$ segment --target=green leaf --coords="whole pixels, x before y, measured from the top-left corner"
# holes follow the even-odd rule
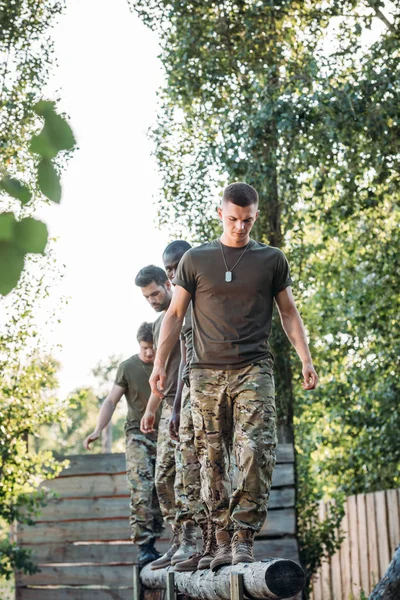
[[[57,114],[53,112],[46,115],[45,120],[46,120],[45,125],[46,132],[53,145],[58,151],[72,149],[76,142],[72,130],[67,121]]]
[[[24,266],[24,254],[10,242],[0,242],[0,294],[5,295],[9,293],[17,284]]]
[[[38,180],[39,186],[42,192],[46,197],[55,202],[59,203],[61,199],[61,187],[59,177],[57,172],[50,160],[43,158],[40,162],[38,166]]]
[[[1,188],[5,191],[11,196],[19,200],[24,204],[28,203],[32,196],[31,192],[27,186],[16,179],[5,176],[0,183]]]
[[[32,137],[31,142],[29,148],[30,152],[38,154],[42,157],[48,159],[54,158],[57,155],[58,151],[54,146],[44,127],[40,134]]]
[[[36,114],[40,116],[44,117],[49,113],[54,112],[55,106],[55,102],[53,101],[48,101],[40,100],[34,105],[33,109]]]
[[[73,148],[76,142],[71,128],[65,119],[54,112],[54,103],[42,101],[36,111],[39,114],[44,117],[45,123],[41,132],[37,135],[32,137],[30,147],[30,151],[38,154],[45,158],[54,158],[59,151]]]
[[[48,239],[48,231],[46,225],[42,222],[30,217],[28,217],[16,223],[15,231],[16,233],[15,242],[19,249],[24,253],[43,253],[45,249]]]
[[[15,215],[11,212],[8,212],[0,214],[0,241],[9,241],[13,239],[14,235],[14,226],[16,222]]]

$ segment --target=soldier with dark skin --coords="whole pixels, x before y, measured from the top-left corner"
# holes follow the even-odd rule
[[[127,479],[131,497],[130,505],[131,509],[130,523],[132,530],[132,540],[139,545],[138,564],[142,566],[157,559],[160,555],[153,544],[163,531],[163,521],[154,484],[157,427],[160,414],[156,415],[154,432],[143,434],[140,430],[140,424],[150,393],[148,378],[151,373],[155,351],[153,345],[152,323],[142,323],[137,334],[140,351],[119,365],[113,387],[102,405],[95,430],[84,440],[84,449],[89,450],[92,443],[99,438],[103,429],[108,425],[119,402],[124,394],[129,408],[125,425],[126,443],[126,457]]]
[[[171,525],[173,533],[173,537],[170,548],[162,557],[152,563],[151,568],[156,569],[163,568],[171,564],[175,565],[189,558],[196,550],[196,536],[195,523],[183,491],[183,483],[182,478],[183,472],[180,449],[176,440],[171,439],[169,432],[169,425],[172,412],[172,407],[175,397],[182,393],[182,385],[179,373],[180,359],[181,361],[179,340],[174,346],[168,358],[167,365],[168,378],[163,398],[151,395],[148,405],[155,407],[155,413],[162,402],[162,410],[157,443],[156,487],[165,521]],[[174,276],[176,267],[183,255],[191,247],[188,243],[180,239],[168,245],[163,254],[163,260],[167,276],[159,267],[149,266],[141,270],[136,278],[136,283],[141,289],[144,296],[157,311],[162,313],[153,326],[154,340],[156,345],[165,310],[168,306],[172,292],[170,281]],[[147,421],[147,409],[141,421],[146,421],[148,431],[153,430],[154,424],[153,419]],[[166,291],[163,302],[154,302],[163,287]]]
[[[275,465],[276,429],[276,413],[274,393],[273,359],[268,342],[271,327],[273,304],[277,306],[283,328],[302,362],[303,388],[310,391],[316,387],[318,378],[312,362],[304,326],[293,298],[288,263],[282,251],[251,239],[250,232],[258,216],[258,195],[255,189],[242,181],[226,187],[218,212],[223,228],[223,235],[218,239],[188,251],[180,262],[175,279],[174,296],[162,324],[153,371],[150,381],[153,394],[161,396],[165,385],[165,364],[172,347],[179,337],[189,303],[193,301],[194,353],[190,368],[190,388],[196,446],[201,465],[202,493],[216,530],[217,550],[211,565],[212,571],[225,564],[254,561],[254,534],[260,530],[266,517],[272,474]],[[239,479],[233,493],[229,473],[230,456],[234,450]]]

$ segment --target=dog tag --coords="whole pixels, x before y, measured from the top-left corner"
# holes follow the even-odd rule
[[[227,282],[231,282],[232,280],[232,273],[231,271],[227,271],[225,274],[225,281]]]

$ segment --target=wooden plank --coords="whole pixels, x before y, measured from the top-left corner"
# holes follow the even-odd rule
[[[33,553],[32,557],[34,562],[39,565],[44,564],[71,563],[128,564],[132,565],[136,559],[138,551],[138,547],[130,541],[126,542],[94,543],[43,543],[32,546]],[[166,552],[170,546],[170,540],[158,540],[155,547],[162,553]]]
[[[273,557],[285,558],[299,562],[299,555],[297,539],[288,537],[284,538],[269,540],[255,540],[254,547],[254,555],[256,560],[262,560]]]
[[[357,501],[354,495],[347,498],[349,522],[350,559],[351,569],[351,594],[356,598],[358,598],[360,594],[360,567],[359,558],[358,535]]]
[[[366,514],[368,525],[368,550],[370,574],[370,589],[373,589],[380,579],[379,574],[378,544],[377,528],[375,504],[375,493],[368,493],[366,496]]]
[[[231,588],[231,600],[243,600],[243,594],[244,590],[243,581],[243,575],[240,573],[231,573],[231,582],[230,580]]]
[[[340,556],[337,551],[331,558],[330,564],[331,568],[331,588],[332,600],[342,600],[342,586],[341,577],[340,560]],[[326,510],[329,511],[331,503],[330,502],[326,504]],[[339,532],[336,532],[337,537]]]
[[[79,586],[96,585],[100,586],[104,585],[117,588],[124,587],[132,588],[132,565],[126,565],[108,566],[88,564],[90,565],[72,565],[42,566],[40,572],[33,575],[18,574],[17,583],[18,586],[35,585],[57,585],[61,586],[72,585]]]
[[[167,573],[166,591],[166,600],[176,600],[175,581],[174,582],[175,576],[175,575],[174,571],[171,571]]]
[[[108,474],[125,473],[126,469],[126,464],[125,453],[116,453],[94,454],[85,453],[80,455],[71,455],[63,457],[58,457],[60,461],[69,460],[69,465],[60,473],[59,477],[67,477],[81,475]]]
[[[100,475],[93,475],[89,477],[84,475],[69,477],[61,477],[47,481],[42,485],[52,490],[61,498],[84,498],[89,497],[93,498],[119,496],[125,496],[129,494],[125,474],[104,474]],[[290,463],[276,465],[272,480],[272,487],[294,486],[294,465]]]
[[[58,478],[44,482],[41,487],[46,487],[52,490],[61,498],[109,497],[121,495],[127,496],[129,493],[125,474],[104,474],[102,475],[93,475],[89,476],[85,475],[79,476]]]
[[[344,516],[341,525],[340,530],[344,537],[339,552],[339,558],[341,573],[342,600],[348,600],[351,592],[351,573],[350,554],[350,550],[348,510],[347,500],[344,504]]]
[[[290,535],[295,535],[296,531],[296,523],[295,508],[289,508],[287,509],[277,509],[268,511],[268,516],[261,530],[257,535],[257,537],[266,537]]]
[[[67,588],[43,587],[41,588],[17,588],[16,593],[16,600],[132,600],[133,596],[133,589],[101,589]]]
[[[107,474],[125,473],[126,468],[125,453],[88,454],[61,456],[57,457],[61,462],[65,460],[69,460],[69,466],[60,473],[59,477],[68,477],[80,475]],[[278,444],[276,450],[277,464],[284,463],[294,463],[294,448],[292,444]]]
[[[95,541],[130,541],[131,530],[128,521],[125,519],[106,520],[77,521],[73,522],[49,523],[40,523],[33,526],[19,525],[19,542],[25,545],[30,544],[34,544],[58,542]]]
[[[128,519],[105,519],[103,520],[69,521],[63,522],[46,522],[38,523],[34,526],[20,525],[18,531],[18,538],[20,544],[35,544],[59,542],[96,541],[129,541],[131,533]],[[270,510],[267,520],[259,535],[261,537],[266,537],[290,535],[294,535],[296,530],[295,513],[294,508]]]
[[[324,600],[322,594],[322,584],[321,580],[322,578],[321,570],[319,568],[317,572],[313,577],[312,582],[312,600]]]
[[[393,556],[396,548],[400,543],[400,517],[399,494],[400,490],[387,490],[386,494],[388,513],[389,534],[389,538],[390,556]]]
[[[77,498],[73,499],[61,498],[50,500],[37,518],[37,522],[78,520],[85,519],[120,518],[129,519],[130,514],[129,495],[109,498]],[[294,507],[295,501],[295,492],[294,488],[289,487],[287,488],[272,489],[269,504],[269,508],[279,508]]]
[[[330,562],[325,560],[322,564],[320,570],[321,596],[322,600],[331,600],[331,585],[330,566]],[[319,520],[324,521],[326,517],[326,505],[322,500],[319,504]]]
[[[390,562],[389,547],[388,519],[386,501],[386,495],[384,491],[375,492],[375,498],[376,516],[378,543],[379,567],[379,577],[381,578],[384,574]]]
[[[369,583],[369,569],[368,546],[368,539],[366,513],[365,496],[364,494],[356,495],[358,528],[358,551],[359,559],[360,581],[361,588],[364,592],[364,594],[368,596],[370,592]]]
[[[133,600],[140,600],[141,594],[141,593],[140,570],[138,565],[137,564],[133,565]]]
[[[77,563],[122,564],[134,564],[137,554],[137,546],[129,542],[111,542],[109,543],[44,543],[33,546],[33,561],[37,564]],[[299,558],[296,538],[280,538],[271,540],[256,540],[254,546],[256,560],[260,560],[270,557],[277,557],[290,559],[298,562]],[[156,544],[157,549],[163,554],[170,546],[170,540],[158,540]]]

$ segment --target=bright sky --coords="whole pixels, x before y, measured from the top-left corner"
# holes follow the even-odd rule
[[[61,360],[64,368],[60,374],[61,393],[66,394],[75,387],[90,382],[90,369],[100,360],[104,360],[111,354],[121,354],[126,358],[137,351],[136,330],[143,320],[153,321],[157,314],[146,304],[134,282],[134,277],[140,268],[150,263],[161,264],[161,253],[168,241],[167,234],[155,228],[156,212],[153,199],[159,185],[155,162],[151,155],[152,145],[145,135],[156,116],[156,90],[162,83],[162,71],[158,58],[157,36],[143,25],[137,16],[129,11],[127,0],[69,0],[66,11],[54,32],[55,48],[58,67],[49,87],[48,98],[56,98],[55,90],[60,89],[62,99],[61,108],[68,113],[79,147],[70,161],[62,179],[63,195],[61,206],[53,205],[40,211],[53,236],[59,236],[55,253],[67,267],[63,287],[70,300],[61,317],[62,321],[56,332],[56,341],[62,345]]]

